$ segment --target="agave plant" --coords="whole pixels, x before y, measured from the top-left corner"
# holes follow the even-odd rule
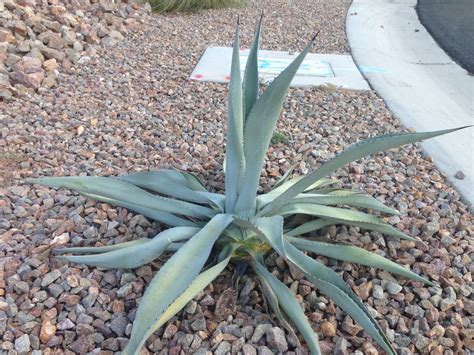
[[[320,292],[331,299],[366,330],[387,353],[395,354],[394,349],[368,309],[337,273],[318,260],[307,255],[309,252],[330,258],[378,268],[433,286],[432,282],[398,264],[358,247],[324,242],[308,239],[308,234],[330,225],[345,224],[403,239],[414,240],[376,216],[354,209],[361,208],[396,215],[396,211],[370,196],[355,191],[338,189],[333,186],[335,181],[325,177],[346,164],[370,154],[455,131],[454,129],[433,132],[389,134],[364,140],[343,151],[308,175],[292,178],[289,170],[268,193],[257,195],[260,175],[270,141],[291,81],[310,48],[315,37],[282,73],[271,82],[263,93],[259,95],[257,56],[261,21],[257,27],[242,81],[240,70],[238,24],[234,37],[228,105],[227,140],[225,167],[225,194],[210,193],[196,176],[186,172],[167,170],[141,172],[115,177],[60,177],[31,179],[27,182],[72,189],[85,196],[134,211],[171,227],[150,239],[144,238],[125,243],[93,248],[67,248],[56,251],[60,258],[72,262],[105,268],[137,268],[160,257],[164,253],[173,254],[153,278],[140,301],[129,342],[123,354],[137,354],[149,336],[185,307],[187,303],[215,279],[230,262],[237,260],[251,266],[259,280],[265,298],[277,317],[288,330],[287,317],[303,336],[312,354],[319,354],[318,338],[297,300],[289,289],[265,267],[264,257],[273,250],[301,270]],[[301,215],[306,216],[306,220],[301,224]],[[212,249],[216,258],[210,258]]]

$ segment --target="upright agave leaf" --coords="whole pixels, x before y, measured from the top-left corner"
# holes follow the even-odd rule
[[[244,123],[247,118],[256,101],[258,100],[259,92],[258,64],[258,55],[260,34],[261,30],[261,26],[263,18],[263,14],[262,12],[257,28],[255,32],[253,43],[249,53],[244,74],[244,81],[243,86],[244,94],[243,98],[244,108]]]
[[[254,216],[256,212],[256,196],[260,175],[264,160],[276,123],[281,111],[283,102],[292,80],[311,47],[316,36],[314,37],[302,52],[296,57],[292,63],[273,80],[252,108],[246,120],[244,130],[244,151],[246,163],[244,179],[242,185],[242,189],[239,195],[235,209],[241,216],[248,217]]]
[[[243,119],[242,88],[240,68],[239,39],[239,25],[237,25],[234,38],[231,68],[231,76],[229,88],[228,116],[227,129],[227,137],[225,177],[226,197],[225,205],[227,213],[233,213],[241,186],[246,163],[244,156],[243,145]]]

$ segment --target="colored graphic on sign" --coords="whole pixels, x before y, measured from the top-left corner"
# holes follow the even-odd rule
[[[304,60],[297,72],[296,76],[332,77],[334,77],[334,74],[329,63],[318,60]],[[291,63],[293,59],[264,57],[258,59],[258,68],[262,75],[277,75],[281,72]],[[244,69],[248,59],[248,55],[241,55],[241,68]]]

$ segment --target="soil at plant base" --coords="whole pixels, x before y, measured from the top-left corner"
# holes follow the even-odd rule
[[[77,353],[121,351],[128,340],[138,301],[162,260],[135,270],[105,270],[57,261],[50,251],[55,247],[101,245],[154,235],[162,227],[126,210],[95,202],[68,191],[20,184],[26,177],[76,174],[108,175],[148,169],[174,167],[198,173],[215,192],[223,189],[222,170],[227,88],[220,84],[187,81],[188,76],[207,45],[230,45],[237,15],[241,14],[243,46],[249,46],[255,21],[265,9],[265,29],[262,40],[265,49],[298,51],[316,29],[323,29],[313,51],[332,53],[347,53],[344,23],[349,0],[266,1],[250,2],[246,8],[207,11],[194,14],[145,16],[144,32],[131,31],[120,41],[74,65],[74,72],[60,72],[55,87],[44,90],[22,90],[0,109],[2,121],[0,148],[22,159],[9,167],[8,187],[0,187],[0,271],[0,349],[6,353],[45,352]],[[333,175],[342,180],[341,186],[361,189],[401,211],[402,216],[389,218],[388,222],[418,239],[418,243],[402,242],[349,227],[327,228],[321,235],[365,247],[429,277],[441,286],[434,289],[373,269],[321,259],[341,274],[367,304],[400,353],[454,354],[473,347],[472,254],[473,216],[430,159],[414,144],[350,164]],[[267,315],[258,285],[250,273],[242,278],[237,289],[232,289],[231,268],[199,295],[183,311],[148,341],[143,353],[228,353],[259,354],[307,352],[274,320]],[[290,142],[271,146],[261,182],[262,190],[267,190],[290,166],[297,164],[296,174],[307,173],[350,144],[364,137],[403,130],[375,92],[315,89],[291,89],[278,128]],[[344,354],[350,352],[375,354],[380,350],[354,322],[282,259],[270,254],[266,264],[296,293],[321,340],[322,352]]]

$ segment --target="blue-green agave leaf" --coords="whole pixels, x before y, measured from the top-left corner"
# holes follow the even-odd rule
[[[398,264],[387,259],[377,254],[373,253],[361,248],[349,245],[340,245],[308,240],[300,238],[296,238],[285,235],[284,238],[289,242],[299,249],[312,252],[331,258],[378,268],[403,276],[416,281],[420,281],[431,286],[435,286],[435,284],[421,276],[420,276]]]
[[[388,235],[397,237],[408,240],[414,240],[414,239],[376,217],[366,213],[347,209],[306,203],[287,204],[274,213],[277,215],[288,216],[296,214],[305,214],[319,217],[324,219],[336,221],[338,223],[347,224],[366,229],[377,231]]]
[[[355,207],[367,208],[387,213],[388,214],[399,215],[399,212],[385,205],[378,200],[372,197],[361,193],[358,193],[351,191],[343,193],[334,192],[326,194],[306,193],[301,194],[289,201],[289,204],[296,203],[308,203],[322,205],[345,205]]]
[[[191,186],[185,175],[180,172],[166,169],[165,170],[138,172],[117,177],[117,179],[125,181],[138,187],[185,201],[203,204],[210,204],[219,206],[223,206],[223,202],[225,198],[223,195],[215,194],[205,191],[200,190],[196,191],[191,187],[195,187],[194,182]]]
[[[56,249],[54,250],[54,254],[57,255],[68,253],[76,254],[80,255],[87,254],[100,254],[113,251],[138,245],[149,242],[152,239],[146,238],[141,238],[126,242],[109,245],[97,247],[75,247]]]
[[[208,223],[183,246],[164,264],[150,283],[141,300],[135,319],[130,340],[124,352],[123,353],[127,355],[137,354],[147,338],[151,335],[156,328],[156,324],[168,308],[179,296],[183,294],[200,272],[209,256],[212,248],[215,242],[226,228],[232,221],[232,215],[217,214]]]
[[[258,98],[259,92],[258,64],[258,57],[259,43],[261,27],[263,17],[263,13],[259,21],[257,28],[255,32],[254,38],[251,49],[250,49],[246,65],[244,75],[243,88],[244,96],[243,94],[244,112],[244,124],[245,126],[245,121]]]
[[[98,195],[86,193],[82,192],[81,194],[92,199],[108,203],[114,206],[118,206],[126,208],[131,211],[141,214],[153,220],[155,220],[170,226],[181,226],[194,227],[199,226],[194,222],[184,218],[179,217],[171,213],[167,212],[163,212],[155,209],[149,208],[126,202]]]
[[[320,218],[302,224],[299,226],[295,228],[285,232],[285,236],[286,235],[293,237],[308,233],[319,230],[327,226],[333,225],[337,223],[336,221],[325,219]]]
[[[199,231],[199,228],[187,227],[175,227],[160,233],[152,239],[148,239],[146,243],[141,243],[122,248],[99,254],[89,255],[68,255],[58,256],[58,258],[71,262],[110,269],[113,268],[130,269],[142,266],[158,258],[166,249],[171,243],[189,239]]]
[[[121,202],[139,206],[164,212],[180,214],[198,218],[211,217],[217,213],[213,210],[206,207],[178,200],[154,195],[125,181],[114,178],[102,177],[78,176],[76,177],[56,177],[31,179],[25,180],[29,183],[33,183],[40,184],[52,187],[62,187],[74,190],[80,193],[94,195],[98,200],[103,201],[103,199],[112,199],[120,206],[122,206]]]
[[[371,154],[380,152],[407,144],[424,140],[457,131],[468,127],[457,128],[430,132],[387,134],[367,139],[353,145],[324,164],[318,169],[297,182],[260,211],[258,215],[262,216],[267,215],[283,206],[291,199],[303,192],[312,184],[316,181],[328,175],[347,164]]]
[[[200,292],[206,288],[225,268],[228,264],[231,257],[231,253],[227,253],[227,256],[217,264],[202,272],[194,279],[186,290],[170,304],[153,326],[150,329],[150,334],[156,331],[181,310]],[[128,354],[128,349],[126,348],[123,354]]]
[[[332,270],[316,260],[311,258],[303,253],[290,243],[285,240],[286,258],[290,261],[305,273],[308,278],[320,291],[331,299],[357,322],[361,324],[364,328],[388,354],[396,354],[396,353],[386,336],[367,308],[358,297],[343,280],[339,275]]]
[[[313,355],[321,354],[318,342],[318,338],[316,334],[313,330],[308,320],[296,299],[289,289],[263,266],[258,261],[254,260],[252,264],[259,278],[268,284],[278,299],[278,305],[280,305],[292,321],[296,327],[301,333],[306,341],[310,350]]]
[[[244,157],[243,144],[243,109],[242,86],[240,69],[239,26],[237,26],[234,38],[229,89],[228,110],[227,133],[226,155],[225,162],[225,186],[226,192],[225,209],[227,213],[233,213],[238,196],[242,182],[246,162]]]
[[[279,116],[281,111],[283,102],[291,82],[299,67],[310,49],[314,39],[313,39],[304,50],[295,58],[293,62],[272,81],[267,88],[254,105],[250,112],[245,124],[244,135],[244,152],[246,164],[244,177],[241,191],[238,198],[235,210],[239,215],[249,218],[254,216],[256,212],[256,195],[260,176],[266,153]]]

